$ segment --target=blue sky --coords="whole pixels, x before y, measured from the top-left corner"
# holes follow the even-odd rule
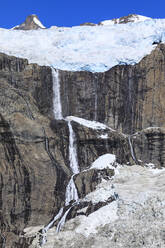
[[[51,25],[64,26],[71,26],[78,25],[85,22],[92,22],[97,23],[103,20],[110,19],[127,15],[130,13],[135,13],[151,17],[160,18],[165,18],[165,0],[149,0],[151,1],[145,0],[91,0],[51,0],[5,0],[1,1],[0,8],[0,27],[10,28],[21,23],[25,20],[26,16],[32,14],[37,14],[42,23],[47,27],[50,27]]]

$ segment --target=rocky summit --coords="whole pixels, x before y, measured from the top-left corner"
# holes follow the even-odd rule
[[[41,24],[36,15],[30,15],[24,23],[10,30],[0,30],[2,41],[0,45],[0,248],[75,248],[79,247],[84,248],[130,247],[145,248],[165,247],[165,187],[164,183],[165,175],[165,54],[165,20],[155,20],[137,15],[133,15],[97,25],[90,23],[71,28],[59,27],[52,27],[47,29]],[[39,44],[36,48],[36,37]],[[133,31],[136,36],[132,38]]]
[[[33,14],[33,15],[28,16],[25,21],[26,22],[24,22],[21,24],[13,28],[15,30],[32,30],[43,29],[45,28],[41,22],[40,21],[37,15]]]

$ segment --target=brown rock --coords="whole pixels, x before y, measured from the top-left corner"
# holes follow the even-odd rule
[[[51,68],[45,66],[41,67],[35,64],[28,64],[27,60],[11,57],[4,54],[0,54],[0,204],[1,234],[5,238],[6,248],[27,247],[24,240],[19,237],[25,227],[36,225],[46,225],[53,217],[58,212],[60,207],[64,204],[66,187],[71,177],[71,171],[69,167],[69,131],[67,121],[55,121],[53,118],[53,87]],[[88,167],[99,156],[108,152],[112,152],[119,156],[119,160],[126,161],[130,159],[130,152],[125,150],[128,144],[124,135],[110,132],[106,130],[110,136],[107,141],[99,138],[103,131],[95,131],[72,122],[73,128],[76,133],[78,147],[78,158],[81,172]],[[1,245],[4,239],[0,238]]]
[[[121,60],[120,65],[116,66],[104,73],[78,72],[60,72],[62,104],[64,116],[72,115],[105,123],[116,130],[119,130],[124,133],[131,134],[139,130],[141,130],[150,126],[157,126],[164,127],[165,119],[164,111],[165,107],[164,94],[165,96],[165,90],[164,86],[165,76],[164,70],[165,66],[165,44],[159,44],[152,53],[144,58],[137,65],[123,65]]]
[[[45,28],[39,20],[37,16],[38,15],[33,15],[35,14],[28,16],[25,21],[26,22],[24,22],[21,24],[13,28],[15,30],[34,30],[41,29]]]

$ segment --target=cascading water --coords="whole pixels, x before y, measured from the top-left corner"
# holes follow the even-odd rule
[[[70,167],[72,170],[73,174],[75,174],[79,173],[78,161],[77,156],[77,151],[76,147],[75,134],[74,132],[70,121],[68,121],[69,133],[69,153]]]
[[[69,135],[69,153],[70,167],[72,170],[73,174],[68,184],[66,189],[65,200],[65,206],[68,206],[71,201],[75,201],[74,202],[70,208],[65,212],[64,216],[63,216],[58,224],[57,228],[57,232],[60,231],[60,230],[65,223],[65,222],[67,215],[73,206],[76,205],[79,201],[78,193],[74,182],[74,175],[79,173],[79,171],[77,155],[76,143],[75,134],[72,127],[71,123],[68,119]]]
[[[53,101],[53,105],[54,117],[56,120],[60,120],[63,119],[62,112],[61,100],[60,91],[59,74],[58,70],[55,70],[52,66],[52,71],[53,87],[53,95],[54,93]]]
[[[73,200],[77,202],[78,202],[79,199],[78,194],[73,178],[73,176],[72,176],[68,184],[66,189],[65,200],[65,204],[67,207],[72,200]]]
[[[45,244],[47,242],[46,238],[46,234],[48,230],[49,230],[52,225],[53,227],[53,225],[57,219],[58,220],[62,215],[63,213],[63,209],[62,207],[58,213],[54,218],[47,226],[42,229],[42,239],[41,246]]]
[[[66,218],[68,214],[72,207],[72,205],[65,213],[61,219],[57,226],[56,232],[58,233],[61,229],[62,227],[65,223]]]
[[[135,157],[133,148],[131,140],[131,136],[129,134],[128,139],[129,143],[131,152],[131,155],[134,161],[137,162],[136,158]]]
[[[42,229],[42,237],[41,246],[45,244],[46,242],[46,238],[47,232],[49,229],[55,222],[56,221],[61,218],[57,226],[57,232],[59,232],[64,224],[67,216],[72,207],[78,203],[79,201],[78,193],[74,182],[74,175],[79,173],[79,169],[77,156],[76,141],[75,134],[72,127],[71,122],[72,121],[65,119],[68,123],[69,133],[69,155],[70,167],[73,173],[73,174],[68,184],[66,189],[65,200],[65,206],[68,206],[71,201],[74,201],[71,207],[65,212],[63,216],[62,217],[63,212],[63,208],[61,208],[59,212],[54,218],[47,226]],[[52,68],[53,88],[53,95],[54,93],[53,101],[54,119],[59,120],[63,119],[61,102],[60,91],[60,87],[58,71],[53,68]]]

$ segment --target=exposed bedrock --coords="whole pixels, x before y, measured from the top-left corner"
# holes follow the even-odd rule
[[[106,153],[111,153],[116,155],[117,161],[117,162],[121,164],[129,162],[133,162],[132,159],[128,140],[127,136],[120,133],[107,128],[107,129],[102,130],[98,130],[86,127],[77,123],[73,121],[72,122],[72,126],[76,135],[77,151],[78,155],[78,159],[81,170],[85,169],[90,167],[92,163],[95,160],[100,156]]]
[[[127,134],[131,134],[148,127],[153,126],[164,127],[165,119],[164,111],[165,107],[164,94],[165,96],[165,89],[164,85],[165,79],[165,44],[159,44],[152,53],[144,58],[137,65],[122,65],[122,61],[119,61],[120,65],[114,67],[108,71],[103,73],[93,73],[85,71],[79,72],[59,71],[59,77],[61,89],[61,96],[63,116],[73,115],[91,120],[96,120],[105,123],[115,129]],[[8,82],[13,88],[17,88],[21,95],[21,90],[27,90],[31,95],[40,112],[48,117],[53,116],[53,92],[51,68],[47,67],[42,67],[35,64],[28,64],[27,60],[15,58],[0,54],[0,72],[1,84]],[[3,94],[5,93],[5,88]]]
[[[83,198],[88,194],[96,189],[96,187],[100,182],[101,184],[102,179],[108,180],[114,176],[114,170],[107,168],[106,168],[102,170],[90,169],[91,170],[86,170],[83,172],[77,175],[75,175],[74,180],[75,180],[75,184],[77,188],[79,196],[79,198]]]
[[[165,129],[163,128],[158,128],[154,127],[152,128],[148,128],[136,133],[132,136],[132,143],[133,145],[136,158],[141,162],[145,164],[153,163],[154,164],[153,166],[158,168],[165,167]]]
[[[123,65],[122,61],[118,61],[120,65],[114,67],[108,71],[103,73],[79,72],[60,72],[60,76],[63,111],[64,116],[73,115],[92,120],[96,120],[107,124],[113,128],[122,131],[123,133],[132,134],[136,131],[151,126],[165,126],[165,117],[164,113],[165,109],[165,103],[164,99],[165,91],[165,44],[159,44],[152,53],[144,58],[137,65]]]

